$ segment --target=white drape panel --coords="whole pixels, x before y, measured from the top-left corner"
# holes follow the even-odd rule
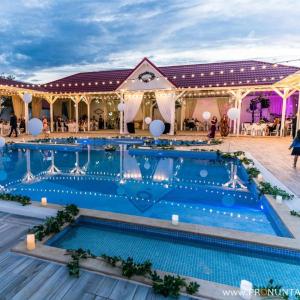
[[[133,122],[134,119],[140,107],[143,97],[143,93],[141,92],[136,92],[134,93],[125,93],[124,96],[125,109],[124,112],[124,130],[127,134],[127,123],[129,122]]]
[[[166,122],[171,124],[171,128],[170,133],[172,136],[174,133],[175,113],[175,104],[176,96],[175,92],[155,92],[156,100],[158,107],[159,110],[163,118]]]

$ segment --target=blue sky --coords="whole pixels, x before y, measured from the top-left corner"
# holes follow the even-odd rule
[[[273,62],[300,58],[300,1],[296,0],[162,0],[113,0],[107,1],[91,0],[1,0],[0,19],[0,73],[13,74],[19,79],[35,82],[45,82],[79,72],[118,68],[133,68],[145,55],[158,65],[163,65],[247,59],[259,59]],[[300,63],[294,62],[294,66]]]

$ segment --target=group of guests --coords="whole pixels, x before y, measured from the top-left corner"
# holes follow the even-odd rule
[[[225,114],[224,114],[221,119],[219,123],[218,124],[218,120],[216,116],[213,116],[210,122],[206,121],[207,122],[200,122],[197,118],[193,118],[185,119],[184,122],[184,128],[190,130],[198,130],[202,129],[205,130],[209,130],[209,132],[208,137],[213,139],[215,136],[217,129],[221,130],[220,131],[221,136],[224,137],[228,136],[228,135],[230,131],[230,121],[227,115]]]
[[[221,137],[225,137],[229,135],[230,129],[230,121],[227,115],[225,114],[224,114],[221,119],[218,125],[218,120],[216,116],[213,116],[210,122],[211,123],[210,130],[208,136],[210,138],[214,140],[217,129],[218,126],[219,128]]]
[[[76,125],[76,120],[68,119],[66,119],[60,116],[57,116],[54,125],[54,130],[57,131],[70,131],[70,125]],[[104,120],[102,116],[100,116],[97,120],[95,116],[94,115],[90,121],[90,130],[95,131],[100,129],[104,129],[106,125]],[[87,116],[84,116],[79,119],[78,124],[78,130],[84,132],[88,130],[88,121]]]

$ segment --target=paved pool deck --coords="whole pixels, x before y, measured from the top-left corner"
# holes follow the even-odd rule
[[[80,278],[71,278],[65,265],[14,253],[9,250],[15,245],[24,240],[27,230],[34,225],[42,223],[40,219],[4,213],[0,211],[0,299],[21,300],[51,300],[58,300],[62,299],[67,300],[161,300],[166,298],[154,294],[151,288],[145,285],[137,284],[127,280],[123,280],[83,270],[82,269]],[[190,297],[181,296],[179,300],[190,300]]]

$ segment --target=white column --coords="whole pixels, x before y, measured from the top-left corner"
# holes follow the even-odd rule
[[[104,124],[103,128],[106,129],[107,129],[107,107],[105,102],[104,101],[103,112],[103,118]]]
[[[25,124],[26,134],[30,133],[29,132],[28,130],[29,114],[29,107],[28,109],[29,104],[24,102],[25,107],[24,111],[25,117]]]
[[[75,113],[76,127],[76,131],[78,134],[79,128],[79,98],[78,100],[76,96],[75,107]]]
[[[174,125],[175,127],[175,113],[176,109],[175,106],[176,108],[175,94],[173,100],[172,98],[171,116],[171,120],[170,133],[168,134],[173,135],[174,135],[175,130]]]
[[[54,130],[54,123],[53,108],[53,103],[51,100],[50,105],[50,129],[52,133]]]
[[[298,103],[297,118],[297,125],[296,130],[297,132],[300,128],[300,90],[297,92],[299,93],[298,96]]]
[[[123,134],[124,132],[125,125],[124,122],[124,111],[121,111],[120,114],[120,134]],[[124,103],[123,92],[121,95],[120,103]]]
[[[87,102],[87,111],[88,125],[88,130],[86,131],[90,131],[90,118],[91,120],[90,111],[90,102],[88,98],[86,104]]]
[[[285,93],[284,96],[282,98],[283,101],[282,110],[281,125],[280,136],[284,136],[285,126],[286,112],[287,102],[287,98]]]
[[[237,122],[237,126],[236,131],[238,137],[240,133],[241,117],[241,112],[242,102],[242,98],[241,96],[238,100],[239,118],[238,116]]]
[[[236,134],[237,130],[237,122],[236,118],[233,122],[233,134]],[[237,108],[238,106],[237,98],[235,94],[235,102],[234,107]]]
[[[145,118],[145,113],[146,107],[144,101],[142,103],[142,107],[141,105],[142,109],[142,130],[145,130],[145,120],[144,122]]]
[[[184,120],[185,118],[186,105],[186,101],[184,100],[182,100],[181,110],[180,115],[180,130],[183,131]]]

